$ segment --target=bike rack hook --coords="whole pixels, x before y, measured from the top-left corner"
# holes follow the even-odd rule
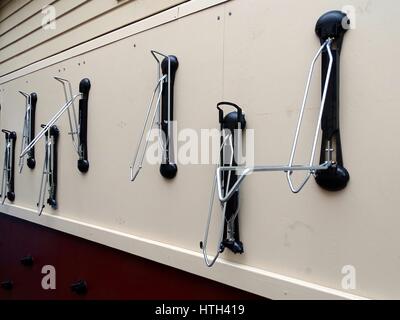
[[[24,92],[20,91],[18,92],[25,97],[26,104],[25,105],[25,110],[24,123],[22,132],[21,149],[21,153],[25,147],[31,142],[35,134],[35,118],[37,99],[37,94],[35,93],[28,94]],[[28,167],[33,170],[36,165],[35,155],[35,151],[33,147],[28,153],[27,164]],[[23,173],[22,172],[24,165],[25,155],[23,158],[19,158],[19,164],[18,162],[19,169],[19,173]]]
[[[158,124],[159,128],[159,134],[160,148],[162,151],[162,162],[160,168],[160,174],[167,179],[173,179],[177,173],[177,166],[174,162],[174,155],[172,131],[172,127],[174,104],[174,89],[175,77],[179,64],[177,57],[172,55],[166,55],[156,51],[152,50],[151,53],[158,65],[158,80],[148,107],[143,127],[133,160],[130,167],[131,182],[135,180],[143,166],[143,163],[149,142],[150,131],[154,126],[158,114],[159,120]],[[150,115],[152,113],[150,125],[146,139],[144,137],[146,130],[149,126]],[[158,93],[156,102],[154,105],[154,99]],[[159,57],[163,57],[162,61]]]

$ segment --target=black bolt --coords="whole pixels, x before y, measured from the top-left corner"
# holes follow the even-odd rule
[[[10,291],[13,289],[13,282],[11,280],[7,280],[5,281],[4,281],[0,284],[1,288],[5,290]]]
[[[33,266],[34,262],[34,260],[32,256],[30,255],[27,256],[21,259],[21,264],[26,267],[30,267]]]
[[[75,293],[79,295],[83,295],[87,293],[88,289],[86,281],[82,280],[80,280],[77,282],[72,284],[71,286],[71,290]]]

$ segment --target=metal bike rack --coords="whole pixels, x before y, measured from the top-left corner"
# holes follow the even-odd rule
[[[219,255],[227,248],[236,254],[240,254],[244,252],[243,244],[240,240],[239,233],[239,190],[236,190],[232,195],[229,200],[221,204],[221,208],[222,212],[221,217],[221,225],[220,236],[217,248],[217,254],[210,262],[208,259],[207,250],[209,229],[214,202],[214,198],[217,175],[214,181],[212,195],[210,203],[208,220],[204,240],[200,243],[200,247],[203,251],[206,264],[210,267],[215,263]],[[239,133],[246,128],[246,120],[241,108],[235,104],[228,102],[222,102],[217,105],[219,114],[219,118],[221,138],[220,159],[219,168],[237,166],[236,160],[238,157],[236,148],[234,147],[240,138],[236,133]],[[220,172],[218,178],[221,182],[221,189],[228,190],[237,182],[237,175],[231,173],[234,171]],[[225,115],[222,106],[231,106],[237,110]]]
[[[89,168],[87,138],[88,103],[90,88],[91,90],[91,85],[90,80],[86,78],[81,81],[79,87],[80,94],[72,95],[72,88],[71,83],[67,80],[56,77],[55,79],[63,84],[64,91],[66,102],[60,109],[43,128],[39,133],[20,154],[20,158],[24,157],[46,133],[58,120],[66,111],[68,115],[70,130],[69,134],[71,135],[73,144],[78,155],[78,160],[77,165],[80,172],[84,173],[88,172]],[[77,119],[74,102],[78,98],[80,98],[79,103],[79,114]],[[70,107],[72,107],[72,112],[70,111]]]
[[[177,166],[174,161],[174,155],[172,131],[172,126],[174,107],[174,89],[175,77],[179,64],[177,57],[172,55],[166,55],[155,51],[151,51],[152,55],[157,62],[158,66],[158,80],[149,104],[147,110],[143,127],[134,157],[130,167],[131,181],[135,180],[143,166],[144,158],[148,147],[150,130],[153,128],[158,115],[159,120],[158,125],[159,131],[160,147],[162,151],[162,163],[160,167],[160,174],[167,179],[173,179],[177,173]],[[144,136],[149,126],[148,134],[144,140]],[[156,104],[154,102],[157,95]],[[163,57],[162,61],[159,57]]]
[[[228,166],[221,162],[217,167],[213,185],[208,217],[204,239],[200,244],[206,265],[211,268],[226,247],[230,248],[235,253],[243,253],[243,244],[236,239],[235,247],[226,246],[225,232],[230,224],[232,230],[238,229],[238,223],[232,225],[232,216],[237,220],[239,190],[242,183],[247,176],[254,172],[285,172],[290,190],[294,193],[301,192],[311,176],[315,176],[316,182],[323,188],[330,191],[337,191],[345,188],[349,180],[349,174],[343,166],[339,127],[339,60],[343,37],[346,31],[344,24],[350,25],[347,15],[339,11],[332,11],[325,14],[318,20],[315,31],[321,42],[321,46],[314,57],[312,61],[307,81],[303,100],[296,128],[295,135],[288,164],[275,166],[265,165],[248,167],[235,165],[232,129],[228,134],[221,132],[221,150],[227,147],[231,149],[232,157]],[[294,162],[305,109],[316,62],[322,54],[322,95],[317,124],[315,130],[309,162],[304,165],[295,165]],[[217,193],[222,208],[221,219],[222,223],[216,255],[210,260],[207,251],[207,245],[210,225],[212,216],[214,199]],[[298,186],[294,185],[291,176],[294,171],[306,171],[306,177]],[[322,140],[320,164],[314,164],[317,144],[320,130],[322,130]],[[239,111],[232,113],[231,118],[239,119],[242,112],[241,108],[231,103],[227,103],[235,107]],[[230,240],[233,244],[236,238],[232,236]],[[242,250],[237,250],[239,244]],[[227,128],[221,126],[221,130]]]
[[[3,167],[3,172],[1,188],[1,192],[0,196],[3,204],[4,204],[6,199],[12,202],[15,200],[15,188],[14,181],[15,175],[14,171],[15,165],[15,146],[17,135],[15,131],[3,130],[2,131],[5,135],[5,147]]]
[[[37,94],[35,93],[28,94],[24,92],[20,91],[20,94],[24,96],[26,101],[25,108],[24,125],[23,125],[21,145],[21,151],[27,147],[32,140],[35,134],[35,118],[37,99]],[[34,169],[36,164],[35,155],[35,149],[36,148],[32,147],[27,154],[27,165],[30,169]],[[23,169],[25,160],[25,156],[19,159],[19,171],[21,174]]]
[[[48,198],[46,202],[54,209],[57,209],[57,179],[58,153],[57,149],[59,133],[57,126],[53,125],[46,131],[45,136],[45,155],[42,176],[38,200],[37,206],[38,208],[38,214],[41,215],[45,205],[46,191],[48,194]],[[46,127],[42,124],[42,128]]]

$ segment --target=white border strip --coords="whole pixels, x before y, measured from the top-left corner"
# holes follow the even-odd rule
[[[226,2],[231,0],[191,0],[155,15],[149,17],[136,23],[132,24],[80,45],[50,57],[34,63],[23,68],[0,77],[0,85],[24,76],[31,73],[80,55],[94,50],[131,36],[176,20],[209,8]]]
[[[166,265],[229,285],[252,293],[272,299],[307,299],[330,300],[334,299],[355,300],[367,300],[367,298],[355,295],[300,280],[264,270],[227,261],[222,259],[211,269],[206,267],[201,253],[175,246],[121,232],[71,219],[51,215],[44,213],[40,218],[36,211],[26,208],[7,205],[2,205],[0,209],[2,213],[57,230],[108,246],[117,249]]]

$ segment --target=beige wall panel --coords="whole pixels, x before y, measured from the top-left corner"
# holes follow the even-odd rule
[[[185,1],[186,0],[154,0],[150,2],[147,0],[126,1],[118,3],[114,0],[89,1],[72,12],[61,17],[57,21],[57,28],[54,30],[45,30],[40,28],[28,36],[3,49],[2,54],[0,58],[2,62],[0,69],[0,74],[5,74],[52,55],[84,42],[115,29],[161,11]],[[70,1],[62,1],[58,4],[63,7],[72,5]],[[41,20],[31,22],[35,24],[41,23]]]
[[[76,28],[80,25],[118,6],[118,2],[114,0],[101,0],[100,2],[79,0],[72,0],[67,1],[61,1],[54,4],[57,14],[57,24],[55,29],[46,30],[41,27],[41,20],[28,22],[28,26],[35,28],[33,33],[13,44],[4,48],[3,49],[2,62],[6,61],[11,58],[24,52],[31,49],[31,47],[38,46],[74,28]],[[85,41],[85,37],[79,36],[75,33],[75,42],[77,43]],[[12,42],[15,33],[5,36],[6,40],[5,41],[7,44],[7,38],[10,37]],[[79,10],[73,11],[65,15],[62,14],[76,8]],[[68,43],[58,50],[69,48]],[[48,55],[52,52],[45,52]]]
[[[2,35],[7,32],[8,32],[16,27],[21,24],[26,24],[27,20],[31,19],[35,16],[41,13],[42,8],[47,5],[52,5],[59,0],[36,0],[31,2],[30,2],[20,10],[5,20],[0,23],[0,35]]]
[[[0,9],[4,8],[11,0],[1,0],[0,3]]]
[[[50,78],[56,74],[71,80],[75,91],[81,78],[88,77],[92,80],[89,108],[89,148],[90,172],[84,176],[78,172],[65,116],[58,124],[61,130],[59,162],[59,211],[46,209],[46,214],[39,219],[28,209],[35,209],[43,159],[43,140],[37,146],[38,167],[32,172],[27,169],[16,177],[16,203],[3,209],[11,213],[18,208],[25,213],[18,216],[132,252],[139,252],[146,257],[272,298],[352,297],[348,294],[372,298],[400,298],[400,256],[398,227],[400,223],[397,175],[393,171],[393,159],[400,157],[397,138],[400,134],[397,88],[400,84],[395,72],[400,49],[392,43],[399,30],[396,21],[400,8],[397,1],[329,0],[325,2],[285,0],[235,0],[141,33],[6,83],[2,85],[2,128],[16,129],[21,137],[24,101],[17,90],[38,92],[37,122],[48,120],[63,102],[62,87]],[[319,16],[328,10],[339,9],[344,5],[353,5],[357,12],[357,29],[348,31],[344,41],[341,70],[341,130],[345,166],[350,170],[351,180],[344,192],[325,193],[312,180],[299,195],[291,195],[283,173],[258,173],[246,178],[241,191],[241,234],[246,253],[240,256],[224,253],[221,262],[210,271],[202,264],[198,243],[203,238],[214,167],[206,165],[179,166],[177,179],[167,182],[159,175],[158,166],[145,165],[135,183],[129,183],[129,165],[138,140],[147,104],[155,82],[156,66],[149,52],[153,49],[178,56],[180,63],[176,81],[176,117],[179,129],[217,128],[216,103],[223,99],[239,103],[245,110],[249,129],[255,129],[255,159],[257,164],[287,164],[310,61],[320,45],[313,29]],[[320,100],[320,70],[318,66],[305,118],[298,162],[304,161],[309,150],[312,131]],[[341,287],[342,269],[346,264],[356,267],[357,285],[355,290],[346,291]],[[216,242],[217,225],[213,222],[211,244]]]
[[[32,0],[13,0],[11,1],[5,1],[6,4],[2,7],[0,9],[0,22],[1,22],[8,18],[12,15],[16,13],[22,8],[26,5],[34,1]]]
[[[47,40],[49,35],[56,36],[61,32],[65,32],[65,29],[61,27],[57,32],[45,32],[42,28],[42,22],[45,16],[43,14],[41,10],[42,6],[39,11],[30,11],[34,13],[28,20],[24,21],[14,28],[9,31],[1,37],[1,49],[12,47],[12,45],[19,41],[22,46],[23,42],[39,44],[41,42],[35,40],[35,36],[40,35]],[[69,0],[67,1],[62,1],[54,2],[51,4],[55,9],[58,17],[56,21],[61,21],[66,14],[74,14],[73,10],[76,10],[88,0]],[[14,54],[21,53],[14,50]],[[6,55],[8,51],[4,51]],[[8,57],[4,56],[4,60]]]

